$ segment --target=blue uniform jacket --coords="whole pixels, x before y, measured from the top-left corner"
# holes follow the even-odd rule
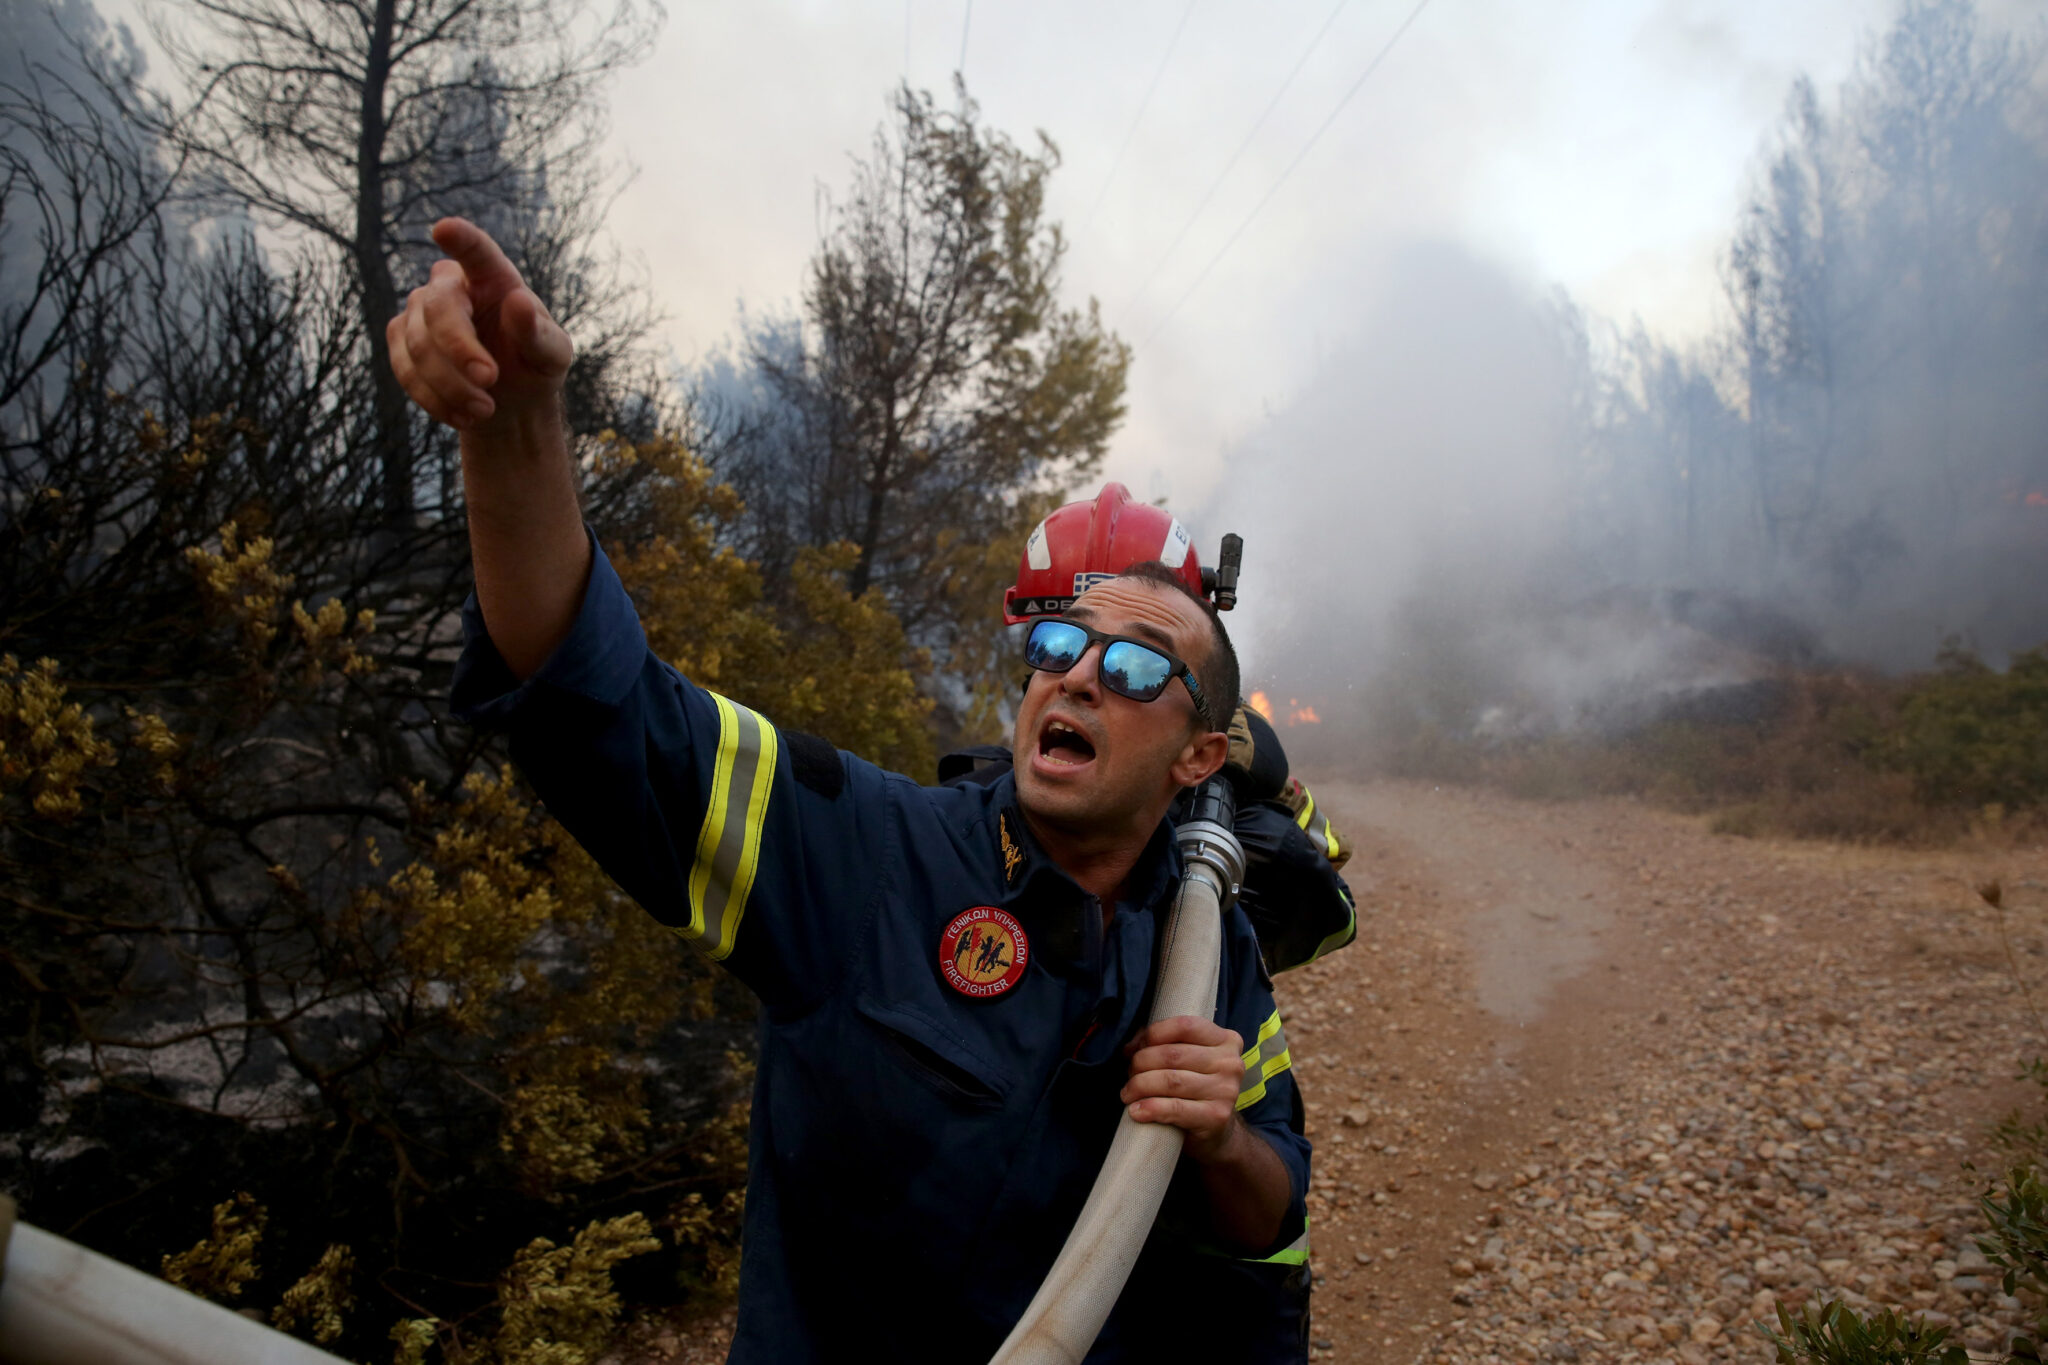
[[[749,985],[762,1005],[734,1361],[986,1361],[1028,1301],[1072,1226],[1118,1122],[1127,1063],[1120,1050],[1147,1018],[1156,931],[1181,869],[1167,824],[1154,835],[1105,931],[1100,907],[1033,844],[1008,778],[988,787],[928,788],[792,731],[693,684],[649,651],[633,605],[594,536],[595,564],[570,636],[531,678],[516,682],[489,640],[473,593],[463,609],[465,644],[452,687],[453,710],[476,725],[508,730],[513,757],[553,814],[644,908]],[[1211,1245],[1198,1184],[1184,1162],[1152,1240],[1089,1361],[1145,1360],[1193,1345],[1198,1359],[1299,1360],[1305,1322],[1256,1278],[1265,1269],[1302,1277],[1309,1154],[1284,1034],[1246,917],[1230,911],[1216,1017],[1247,1043],[1239,1110],[1280,1155],[1293,1183],[1289,1213],[1273,1246],[1225,1253]],[[950,922],[976,906],[1005,910],[1023,930],[1026,968],[1007,991],[977,999],[947,984],[939,947]]]

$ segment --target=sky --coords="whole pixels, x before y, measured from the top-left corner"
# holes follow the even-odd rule
[[[879,0],[875,3],[674,2],[653,56],[621,77],[613,93],[611,149],[634,174],[612,211],[611,231],[647,274],[673,354],[686,365],[729,341],[741,308],[763,314],[794,308],[818,234],[820,194],[844,185],[899,79],[944,95],[960,69],[988,124],[1024,141],[1042,130],[1063,154],[1047,207],[1067,233],[1066,300],[1098,299],[1110,324],[1136,347],[1126,420],[1104,469],[1142,495],[1196,507],[1214,495],[1225,457],[1286,406],[1319,360],[1346,341],[1365,298],[1416,242],[1452,241],[1498,264],[1534,292],[1561,287],[1595,313],[1680,338],[1705,334],[1720,308],[1718,265],[1758,148],[1801,70],[1832,86],[1891,13],[1890,0],[1544,0],[1393,0],[1276,0],[1256,6],[1197,0],[1129,0],[1113,5],[1047,0]],[[1299,62],[1299,74],[1248,144],[1245,140]],[[1360,86],[1359,79],[1410,15],[1410,26]]]

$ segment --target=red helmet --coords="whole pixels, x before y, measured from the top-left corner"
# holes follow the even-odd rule
[[[1042,521],[1026,542],[1015,584],[1004,592],[1004,622],[1015,625],[1040,616],[1062,614],[1084,592],[1136,563],[1157,560],[1176,572],[1195,595],[1208,599],[1210,592],[1189,534],[1179,521],[1163,508],[1136,501],[1122,483],[1108,483],[1092,501],[1078,501],[1061,506]]]

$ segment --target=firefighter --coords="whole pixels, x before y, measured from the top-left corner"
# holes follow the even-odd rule
[[[1211,606],[1159,565],[1133,567],[1030,631],[1013,747],[1028,760],[989,786],[923,788],[697,686],[650,652],[630,599],[579,510],[561,412],[572,346],[494,243],[473,225],[451,218],[433,229],[447,255],[386,331],[394,374],[425,411],[459,430],[475,573],[450,702],[459,717],[509,734],[512,755],[556,817],[643,907],[755,991],[762,1004],[734,1360],[757,1363],[866,1359],[984,1362],[1022,1311],[1073,1225],[1121,1115],[1181,1129],[1181,1159],[1161,1225],[1088,1359],[1301,1360],[1301,1330],[1255,1293],[1221,1299],[1160,1272],[1197,1235],[1242,1259],[1301,1260],[1309,1155],[1285,1037],[1249,921],[1234,909],[1225,923],[1216,1016],[1144,1023],[1158,922],[1181,872],[1166,813],[1178,793],[1222,769],[1239,678],[1228,636]]]
[[[1235,780],[1239,796],[1235,830],[1248,858],[1239,900],[1255,930],[1268,971],[1275,974],[1311,962],[1354,941],[1357,926],[1355,899],[1339,874],[1351,851],[1301,780],[1290,775],[1286,756],[1272,725],[1258,712],[1239,702],[1230,721],[1227,770]],[[1065,504],[1045,518],[1026,541],[1015,582],[1003,595],[1003,620],[1012,626],[1059,615],[1072,607],[1090,588],[1141,562],[1163,563],[1197,596],[1216,597],[1215,570],[1203,570],[1189,533],[1166,509],[1134,500],[1124,485],[1112,482],[1093,499]],[[992,782],[1010,769],[1011,750],[986,744],[949,753],[938,762],[941,783]]]

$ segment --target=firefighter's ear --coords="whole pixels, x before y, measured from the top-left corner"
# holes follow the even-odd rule
[[[1201,730],[1191,736],[1178,756],[1172,769],[1173,780],[1178,786],[1187,787],[1199,786],[1223,767],[1229,753],[1229,736],[1222,732]]]

